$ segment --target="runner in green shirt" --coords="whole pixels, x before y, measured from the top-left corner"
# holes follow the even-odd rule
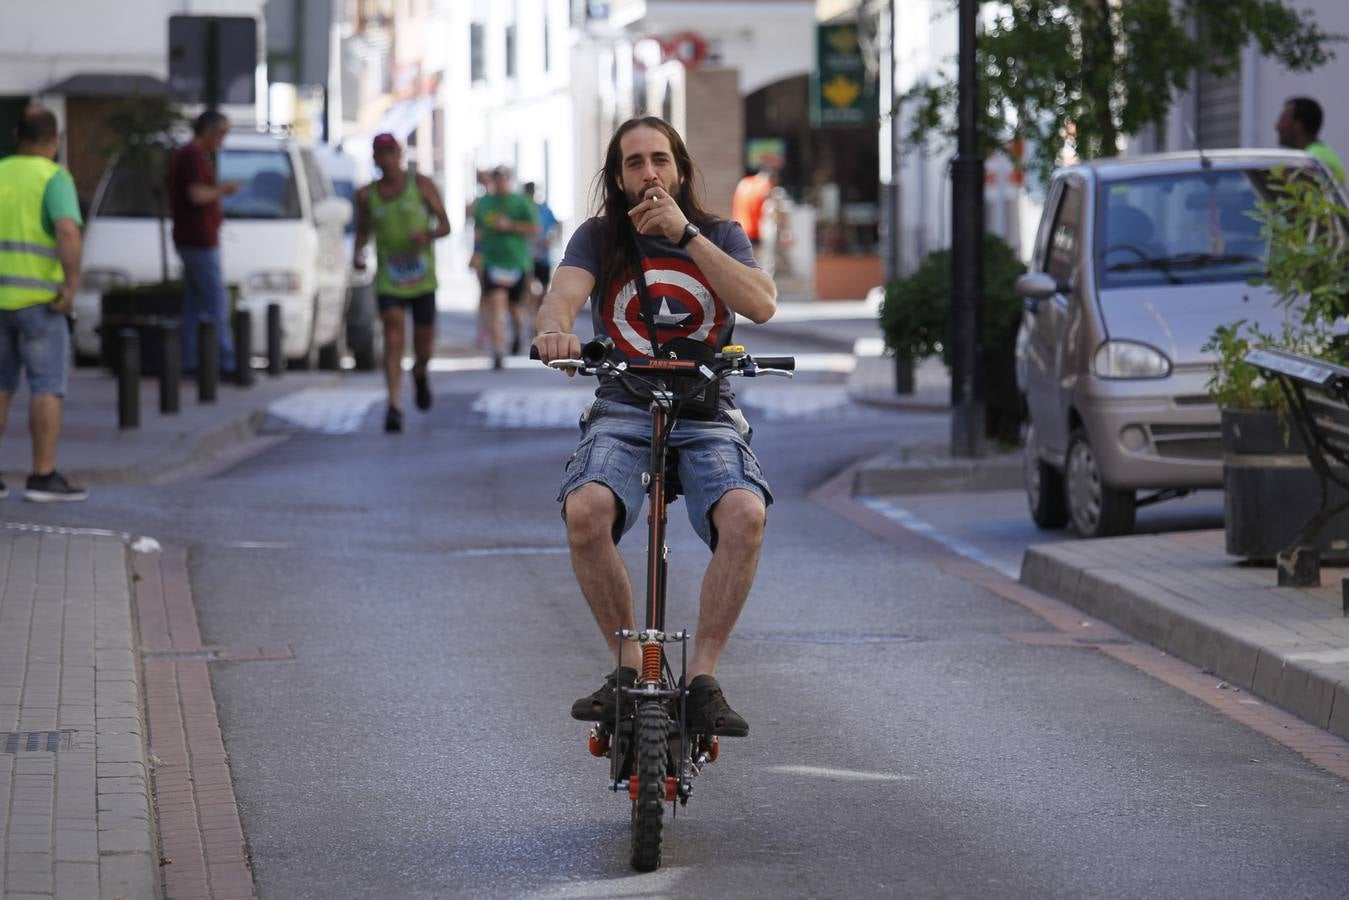
[[[503,315],[509,310],[514,329],[511,353],[516,355],[522,350],[527,279],[533,268],[533,258],[529,238],[538,232],[538,217],[533,203],[522,195],[511,190],[511,171],[502,165],[492,172],[492,192],[477,200],[474,213],[476,232],[480,237],[482,262],[481,282],[493,352],[494,368],[501,369],[505,349]]]
[[[1345,169],[1338,155],[1326,144],[1318,140],[1323,121],[1323,111],[1319,102],[1307,97],[1294,97],[1286,101],[1276,126],[1279,142],[1281,146],[1305,151],[1319,159],[1329,169],[1337,183],[1345,185],[1346,177]]]

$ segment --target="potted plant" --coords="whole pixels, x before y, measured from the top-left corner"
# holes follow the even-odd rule
[[[174,146],[173,133],[183,122],[172,97],[140,95],[120,103],[107,118],[108,132],[116,137],[104,150],[111,168],[111,180],[122,193],[141,197],[146,211],[155,216],[160,262],[160,280],[144,284],[115,284],[106,286],[102,292],[100,327],[103,364],[113,366],[118,358],[116,335],[121,328],[132,327],[141,332],[141,371],[147,375],[159,372],[163,346],[159,339],[164,325],[173,325],[181,315],[183,283],[171,279],[167,231],[168,207],[164,180],[168,155]]]
[[[985,234],[983,251],[984,283],[981,324],[982,350],[980,361],[986,376],[986,436],[1015,445],[1024,414],[1021,398],[1016,388],[1014,348],[1024,304],[1015,291],[1015,281],[1027,269],[1009,245],[997,235]],[[949,364],[948,339],[951,291],[951,251],[941,250],[928,254],[912,275],[887,283],[879,319],[887,347],[895,355],[897,388],[900,393],[912,392],[912,372],[915,361],[940,353]]]
[[[1349,254],[1343,253],[1345,207],[1324,182],[1303,172],[1275,171],[1263,187],[1264,197],[1257,210],[1268,245],[1268,273],[1256,282],[1270,286],[1288,312],[1281,333],[1265,331],[1243,320],[1218,329],[1205,347],[1218,361],[1208,390],[1222,412],[1226,553],[1258,561],[1270,561],[1293,543],[1299,530],[1321,504],[1321,483],[1310,466],[1298,431],[1287,415],[1287,399],[1278,383],[1266,379],[1244,360],[1249,351],[1260,348],[1280,349],[1341,364],[1349,360],[1349,343],[1333,334],[1332,326],[1349,312]],[[1333,519],[1319,536],[1317,546],[1325,558],[1349,559],[1349,515]]]

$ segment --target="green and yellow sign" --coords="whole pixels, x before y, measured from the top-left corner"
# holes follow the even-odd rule
[[[855,26],[850,24],[817,25],[816,64],[811,79],[811,116],[814,127],[854,127],[874,125],[878,117],[878,101],[875,79],[867,69]]]

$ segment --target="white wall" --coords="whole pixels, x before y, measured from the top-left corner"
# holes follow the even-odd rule
[[[0,33],[0,92],[11,94],[35,94],[43,88],[80,72],[139,73],[167,79],[168,18],[175,14],[207,14],[263,17],[264,0],[131,0],[122,3],[109,0],[46,0],[42,2],[7,1]]]
[[[684,0],[648,0],[646,15],[640,24],[641,33],[669,37],[682,32],[697,32],[708,42],[710,51],[720,57],[720,65],[739,68],[741,93],[746,96],[770,84],[809,72],[813,63],[816,18],[814,0],[758,0],[754,2],[688,2]]]

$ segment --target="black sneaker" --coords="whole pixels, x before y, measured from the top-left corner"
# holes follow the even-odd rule
[[[575,701],[570,712],[573,718],[582,721],[591,721],[600,722],[610,720],[614,717],[616,702],[616,686],[619,682],[625,687],[631,687],[637,682],[638,674],[635,669],[628,667],[619,667],[617,682],[613,673],[607,676],[604,684],[592,694]]]
[[[397,433],[402,431],[402,413],[398,408],[390,406],[387,410],[384,425],[385,432],[392,433]]]
[[[8,498],[9,494],[9,490],[7,486],[0,480],[0,499]]]
[[[512,356],[517,356],[520,354],[522,342],[521,335],[517,332],[513,337],[510,352]]]
[[[493,354],[493,370],[502,370],[504,366],[503,354],[498,353]]]
[[[414,372],[413,376],[415,387],[415,399],[416,405],[419,410],[425,411],[431,408],[433,401],[433,396],[429,384],[429,378],[426,373],[418,374]]]
[[[27,479],[24,498],[26,501],[43,503],[81,501],[88,498],[90,492],[83,487],[71,484],[58,472],[54,471],[45,475],[30,474]]]
[[[743,737],[749,735],[748,723],[729,706],[715,677],[705,674],[695,677],[689,684],[686,705],[689,731],[693,733],[732,737]]]

